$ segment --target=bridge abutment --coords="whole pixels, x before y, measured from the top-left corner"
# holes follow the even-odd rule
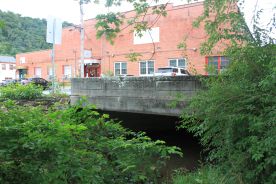
[[[77,102],[81,96],[87,97],[88,101],[96,105],[99,109],[107,111],[130,112],[135,113],[152,114],[174,116],[179,116],[189,101],[189,100],[197,91],[201,89],[201,85],[196,76],[177,76],[175,77],[122,77],[100,78],[72,78],[72,87],[71,104],[77,103]]]

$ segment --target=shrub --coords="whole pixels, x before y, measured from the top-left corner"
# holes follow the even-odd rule
[[[274,183],[276,180],[276,172],[275,170],[276,164],[276,68],[275,45],[260,46],[250,45],[241,49],[232,48],[228,54],[231,58],[232,62],[232,66],[222,75],[207,81],[208,90],[203,91],[194,98],[184,114],[182,115],[183,123],[182,127],[187,129],[200,137],[201,142],[209,153],[208,157],[210,161],[218,163],[225,172],[240,176],[245,183],[255,184],[264,183]]]
[[[157,183],[160,168],[164,165],[170,154],[176,153],[180,153],[176,147],[166,147],[163,141],[153,141],[142,133],[135,133],[123,128],[120,124],[108,119],[108,115],[101,115],[90,106],[74,106],[59,110],[53,109],[47,113],[38,107],[23,107],[15,105],[12,101],[6,101],[1,104],[0,119],[0,139],[5,141],[0,141],[0,183],[62,183],[71,183],[78,184],[93,183],[97,184],[112,183],[120,184],[143,183]]]
[[[25,99],[27,100],[41,98],[42,96],[43,89],[42,88],[32,84],[25,85],[17,84],[12,84],[5,87],[1,87],[0,90],[0,97],[2,98],[16,100]]]

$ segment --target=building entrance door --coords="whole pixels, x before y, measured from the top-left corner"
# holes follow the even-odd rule
[[[89,65],[85,65],[85,77],[100,77],[100,65],[98,63],[94,64],[94,63]]]
[[[26,78],[27,73],[27,69],[19,69],[19,79]]]

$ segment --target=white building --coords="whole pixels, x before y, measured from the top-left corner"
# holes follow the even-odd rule
[[[15,79],[16,73],[16,68],[15,63],[16,65],[16,59],[14,57],[10,56],[0,56],[0,82],[4,81],[2,80],[11,79]]]

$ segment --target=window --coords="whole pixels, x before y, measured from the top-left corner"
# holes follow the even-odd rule
[[[63,68],[63,73],[65,78],[70,78],[71,76],[71,65],[64,65]]]
[[[9,70],[13,70],[14,69],[14,65],[10,64],[9,66]]]
[[[229,64],[230,62],[228,58],[226,57],[221,57],[220,71],[221,72],[225,71],[225,70]]]
[[[48,68],[47,73],[50,77],[51,76],[53,75],[53,71],[52,67],[48,67],[47,70]]]
[[[24,64],[25,62],[25,57],[20,57],[20,64]]]
[[[218,74],[218,58],[220,57],[215,56],[213,57],[208,57],[208,64],[207,68],[208,74]]]
[[[47,78],[48,80],[52,80],[53,78],[53,71],[52,67],[48,66],[47,69],[47,73],[48,77]]]
[[[35,67],[34,69],[34,73],[35,77],[41,77],[42,76],[42,72],[41,67]]]
[[[154,61],[141,61],[140,64],[140,75],[145,75],[154,74]]]
[[[186,67],[186,59],[182,58],[178,58],[180,59],[169,59],[169,66],[175,67],[179,67],[184,68]]]
[[[127,74],[127,63],[125,62],[116,62],[114,65],[114,72],[115,76],[119,75],[123,75]]]
[[[2,70],[6,70],[6,64],[2,64]]]
[[[226,69],[230,62],[228,58],[224,56],[208,56],[210,57],[206,57],[207,73],[208,74],[217,74],[224,71]]]

